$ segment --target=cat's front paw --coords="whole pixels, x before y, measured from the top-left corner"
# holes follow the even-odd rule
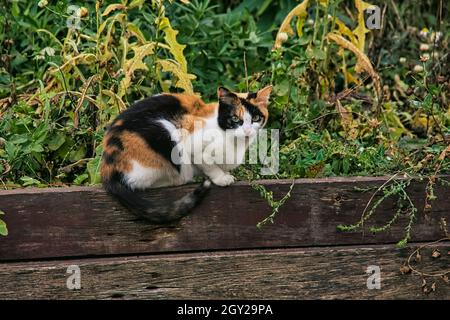
[[[210,179],[214,182],[213,183],[219,186],[227,186],[231,184],[235,181],[235,179],[231,174],[225,173],[217,177]]]

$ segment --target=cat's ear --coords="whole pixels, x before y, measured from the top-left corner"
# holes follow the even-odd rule
[[[258,91],[255,99],[255,103],[262,107],[268,108],[267,107],[269,103],[269,100],[272,89],[272,85],[269,85]]]
[[[239,99],[237,95],[232,92],[224,87],[219,87],[217,91],[217,93],[219,101],[220,101],[227,104],[234,105],[239,103]]]

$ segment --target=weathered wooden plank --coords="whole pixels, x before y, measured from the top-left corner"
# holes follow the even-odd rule
[[[139,257],[71,260],[64,261],[12,263],[2,263],[0,269],[0,297],[10,299],[26,298],[37,299],[109,299],[113,298],[132,299],[394,299],[450,299],[450,285],[439,278],[426,278],[429,295],[422,292],[422,277],[412,274],[401,275],[399,269],[413,248],[399,250],[391,246],[378,246],[373,248],[355,247],[342,247],[305,249],[259,250],[235,252],[223,252],[188,254],[154,255]],[[425,272],[444,271],[450,264],[450,256],[444,254],[449,247],[441,246],[442,257],[438,259],[431,259],[431,249],[421,250],[422,260],[418,266]],[[69,265],[78,265],[80,269],[81,290],[67,290],[66,281],[69,276],[66,272]],[[369,290],[367,286],[367,270],[368,266],[379,266],[381,273],[380,289]],[[432,282],[435,282],[435,292],[431,291]]]
[[[23,189],[0,192],[0,209],[7,212],[3,219],[7,222],[10,234],[0,240],[0,260],[30,259],[54,257],[69,257],[93,255],[131,254],[136,253],[205,250],[338,245],[367,243],[392,243],[402,238],[406,220],[405,216],[387,233],[375,235],[367,233],[363,237],[360,232],[344,233],[336,232],[336,225],[352,223],[358,220],[373,191],[365,192],[356,191],[354,187],[365,188],[379,186],[386,181],[386,177],[368,178],[354,178],[304,179],[297,180],[291,197],[282,208],[274,223],[259,230],[255,226],[271,211],[265,201],[246,183],[241,182],[226,188],[214,187],[201,205],[178,225],[164,228],[139,222],[100,188]],[[434,190],[439,200],[434,202],[429,221],[424,220],[422,211],[426,181],[413,183],[409,189],[409,193],[419,209],[419,219],[413,230],[413,241],[427,241],[439,238],[442,234],[438,224],[439,219],[446,216],[450,222],[450,200],[448,187],[437,185]],[[172,201],[193,189],[191,185],[167,189],[154,189],[147,196],[153,201]],[[372,220],[366,224],[382,224],[390,219],[394,211],[395,199],[388,199],[379,209]],[[279,198],[287,192],[291,184],[289,180],[261,181]]]

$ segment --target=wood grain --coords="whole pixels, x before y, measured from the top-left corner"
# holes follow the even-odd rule
[[[403,237],[407,217],[403,217],[389,232],[376,235],[358,232],[344,233],[336,231],[336,225],[353,223],[357,221],[374,190],[362,192],[354,188],[377,188],[386,181],[387,177],[363,178],[353,178],[301,179],[296,181],[291,197],[281,209],[273,224],[258,230],[255,225],[271,212],[267,204],[247,183],[240,182],[226,188],[214,187],[199,207],[177,225],[166,227],[150,225],[138,221],[100,188],[23,189],[0,192],[0,209],[6,213],[4,217],[10,233],[7,237],[0,239],[0,261],[62,257],[93,256],[127,254],[234,249],[302,247],[314,246],[394,243]],[[438,199],[434,202],[429,221],[424,219],[423,208],[426,181],[416,181],[407,190],[419,209],[418,220],[413,230],[413,241],[428,241],[440,238],[442,234],[438,222],[441,217],[446,217],[450,222],[450,206],[449,187],[436,184],[435,193]],[[166,189],[154,189],[147,194],[151,201],[171,201],[194,189],[193,185]],[[390,219],[395,209],[395,198],[385,201],[366,225],[381,225]],[[259,182],[275,193],[275,199],[281,198],[288,190],[291,184],[289,180],[269,180]]]
[[[401,275],[399,269],[413,248],[399,250],[391,246],[376,246],[372,248],[357,247],[269,250],[252,250],[237,252],[226,252],[156,255],[150,256],[75,260],[43,262],[3,263],[0,269],[0,297],[8,299],[169,299],[393,299],[450,299],[450,285],[439,278],[426,278],[428,294],[422,292],[422,277],[412,274]],[[450,256],[445,255],[433,261],[430,248],[421,251],[422,261],[415,266],[426,272],[447,270],[450,265]],[[66,272],[69,265],[79,265],[81,273],[81,290],[68,290],[65,282],[69,276]],[[381,267],[381,289],[368,290],[366,268],[371,265],[375,265]],[[440,245],[441,253],[447,252],[448,246]],[[431,291],[432,282],[435,282],[435,291]]]

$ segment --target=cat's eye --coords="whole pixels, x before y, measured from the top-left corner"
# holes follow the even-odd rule
[[[232,116],[231,120],[236,123],[240,122],[240,118],[236,116]]]
[[[262,118],[261,117],[260,115],[255,115],[252,117],[252,121],[255,122],[260,122]]]

